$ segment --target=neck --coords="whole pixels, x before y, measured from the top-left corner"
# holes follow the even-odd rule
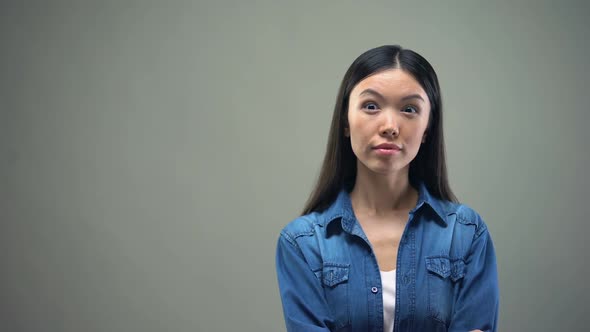
[[[359,162],[354,188],[350,194],[351,201],[356,211],[365,214],[377,216],[384,216],[393,213],[412,209],[415,206],[418,199],[418,192],[410,185],[409,178],[409,168],[405,168],[396,173],[386,174],[378,174],[368,169]]]

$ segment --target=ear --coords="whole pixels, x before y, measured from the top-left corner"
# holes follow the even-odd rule
[[[422,143],[425,143],[427,135],[427,134],[425,131],[422,138]]]
[[[346,137],[350,137],[350,132],[349,128],[344,128],[344,136]]]

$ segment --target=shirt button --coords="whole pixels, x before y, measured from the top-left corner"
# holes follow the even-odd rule
[[[372,287],[371,290],[372,293],[376,294],[378,292],[378,288],[376,287]]]

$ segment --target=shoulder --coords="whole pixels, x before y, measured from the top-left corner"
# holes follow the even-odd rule
[[[303,259],[312,271],[318,271],[321,267],[323,263],[323,259],[321,247],[324,242],[325,228],[319,222],[321,216],[318,217],[318,213],[315,212],[307,215],[300,216],[291,221],[281,230],[278,241],[277,252],[287,252],[295,253]]]
[[[300,216],[291,221],[281,230],[280,235],[290,242],[295,242],[298,238],[303,237],[307,237],[315,235],[317,231],[317,226],[321,218],[320,214],[316,212],[312,212],[312,213]]]
[[[456,241],[474,241],[483,235],[488,233],[488,228],[482,216],[473,208],[466,204],[447,201],[439,201],[439,207],[443,207],[441,213],[444,217],[445,221],[445,231],[453,233],[452,238]]]
[[[444,251],[448,250],[450,256],[456,258],[465,258],[471,253],[487,246],[491,241],[487,226],[482,217],[475,209],[466,204],[450,202],[445,202],[446,214],[446,225],[436,228],[435,232],[430,233],[439,238],[438,245],[432,246],[438,251]]]
[[[475,210],[469,206],[465,204],[454,203],[454,207],[453,211],[456,217],[455,222],[468,227],[474,228],[475,232],[474,236],[477,237],[483,233],[487,231],[487,226],[481,215]]]
[[[453,230],[456,228],[466,228],[476,230],[476,234],[480,234],[487,229],[482,217],[472,208],[466,204],[452,201],[435,196],[432,195],[425,184],[421,183],[419,187],[420,197],[430,206],[440,219],[442,219],[444,226],[452,226],[448,229]]]

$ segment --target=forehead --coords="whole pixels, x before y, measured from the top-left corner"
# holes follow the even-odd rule
[[[383,95],[394,98],[400,98],[407,95],[414,94],[419,94],[427,101],[427,96],[421,85],[416,81],[412,75],[401,69],[389,69],[384,71],[379,72],[368,77],[359,82],[353,89],[350,97],[355,98],[366,89],[372,89],[377,91]]]

